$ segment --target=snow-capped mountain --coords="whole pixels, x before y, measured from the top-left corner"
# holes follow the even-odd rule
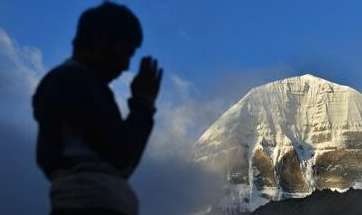
[[[311,75],[305,75],[273,82],[250,90],[245,97],[235,104],[208,128],[194,146],[193,155],[195,161],[209,168],[216,169],[225,176],[225,195],[217,204],[212,206],[215,210],[243,212],[252,211],[271,200],[278,200],[290,198],[302,198],[307,196],[317,189],[330,189],[342,192],[352,187],[357,189],[362,188],[362,127],[362,95],[357,91],[347,86],[342,86]]]

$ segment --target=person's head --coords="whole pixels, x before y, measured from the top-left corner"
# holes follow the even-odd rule
[[[105,77],[111,80],[117,77],[123,71],[128,69],[130,60],[137,48],[141,46],[143,38],[141,25],[138,19],[127,7],[110,2],[106,2],[94,8],[88,9],[82,13],[79,20],[76,34],[73,43],[73,57],[80,59],[89,65],[99,67],[101,67]]]

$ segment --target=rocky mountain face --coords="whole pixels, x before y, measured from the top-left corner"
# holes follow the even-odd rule
[[[362,95],[357,91],[349,87],[340,85],[309,75],[304,75],[274,82],[252,89],[248,94],[235,104],[207,129],[194,146],[193,155],[195,162],[217,171],[225,177],[225,193],[221,199],[212,206],[213,210],[223,211],[224,214],[251,212],[271,201],[277,201],[293,198],[303,198],[318,190],[328,189],[343,192],[351,188],[362,189]]]

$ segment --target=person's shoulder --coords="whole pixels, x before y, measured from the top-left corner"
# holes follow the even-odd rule
[[[85,73],[81,67],[81,66],[78,65],[74,63],[67,61],[51,69],[45,77],[57,81],[69,81],[77,79],[82,77],[84,78],[88,77],[85,74]]]
[[[41,86],[41,84],[54,86],[55,85],[67,85],[71,86],[73,84],[80,84],[87,79],[88,79],[86,74],[80,66],[70,61],[67,61],[51,69],[42,79],[40,83]]]
[[[65,62],[53,68],[45,74],[41,80],[40,81],[36,89],[34,96],[39,95],[51,95],[64,90],[64,88],[73,88],[80,84],[81,82],[82,74],[81,69],[76,66],[69,63]]]

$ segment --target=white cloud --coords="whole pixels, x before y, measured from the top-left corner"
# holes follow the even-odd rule
[[[0,200],[4,203],[0,205],[0,211],[6,214],[22,214],[25,207],[32,213],[45,214],[47,210],[47,196],[45,179],[35,165],[35,123],[32,118],[31,101],[31,96],[38,81],[40,74],[44,74],[41,51],[37,48],[20,46],[17,42],[8,35],[6,31],[0,28],[0,111],[0,133],[1,141],[0,148],[1,154],[0,159],[0,163],[4,164],[2,167],[2,178],[0,181],[0,187],[6,187],[9,189],[3,189],[0,195]],[[31,198],[36,192],[37,198]]]
[[[158,109],[155,120],[155,128],[149,143],[148,146],[147,154],[155,159],[160,159],[178,156],[182,159],[188,160],[191,155],[191,147],[201,133],[224,109],[226,105],[221,99],[214,99],[203,101],[194,96],[197,92],[197,88],[191,82],[184,79],[173,73],[166,75],[165,80],[168,87],[165,92],[169,96],[161,97],[157,107]]]
[[[12,123],[17,122],[21,124],[27,123],[27,124],[31,123],[31,111],[30,106],[31,102],[30,98],[38,82],[40,74],[43,74],[45,69],[42,60],[41,50],[31,47],[23,47],[18,45],[4,30],[0,28],[0,94],[2,102],[2,110],[0,113],[0,117],[1,123]]]
[[[176,90],[176,93],[181,94],[183,96],[190,96],[191,90],[195,89],[190,81],[183,79],[177,75],[175,74],[170,74],[170,78]]]

